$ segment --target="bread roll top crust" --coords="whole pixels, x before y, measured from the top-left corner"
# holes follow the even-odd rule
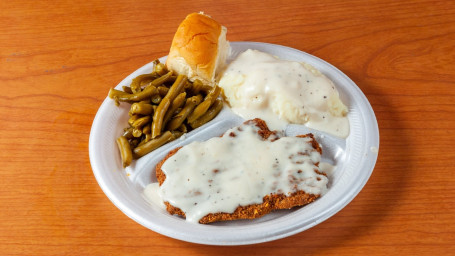
[[[217,62],[219,40],[222,29],[222,26],[217,22],[208,16],[200,13],[192,13],[187,16],[178,28],[174,36],[167,62],[166,63],[169,68],[179,73],[190,73],[189,77],[197,77],[209,81],[213,80]],[[184,67],[185,63],[182,63],[181,57],[188,66],[189,67]],[[192,70],[184,70],[189,68]]]

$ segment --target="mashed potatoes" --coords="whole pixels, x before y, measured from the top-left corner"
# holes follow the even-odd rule
[[[255,50],[247,50],[238,56],[227,68],[221,79],[219,84],[224,90],[225,95],[234,112],[247,119],[258,117],[264,119],[274,129],[279,128],[283,129],[284,125],[288,123],[304,124],[311,128],[319,130],[341,137],[347,137],[349,133],[349,122],[346,116],[348,109],[340,100],[338,91],[330,80],[309,64],[291,61],[281,60],[269,54]]]

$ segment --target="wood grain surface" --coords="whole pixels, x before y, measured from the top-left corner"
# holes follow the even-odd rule
[[[0,1],[0,83],[3,95],[0,101],[0,171],[0,255],[307,255],[455,255],[455,5],[454,1],[401,0],[379,1],[350,0],[346,1],[211,1],[205,0],[173,1],[17,1]],[[367,185],[350,204],[330,219],[304,232],[279,240],[256,245],[224,247],[193,244],[166,237],[145,228],[127,217],[109,201],[96,182],[89,161],[88,142],[92,121],[108,90],[133,71],[156,58],[167,55],[174,32],[187,13],[204,10],[227,27],[229,41],[259,41],[289,46],[317,56],[335,65],[353,80],[368,98],[376,114],[380,130],[380,149],[377,165]]]

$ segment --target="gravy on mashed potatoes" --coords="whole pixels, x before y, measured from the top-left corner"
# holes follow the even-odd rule
[[[349,122],[347,116],[348,108],[341,102],[338,92],[333,82],[309,64],[293,61],[281,60],[267,53],[249,49],[241,54],[228,66],[219,83],[224,90],[225,95],[234,112],[246,119],[250,119],[258,117],[266,120],[271,128],[283,130],[288,123],[304,124],[308,127],[322,131],[345,139],[349,134]]]

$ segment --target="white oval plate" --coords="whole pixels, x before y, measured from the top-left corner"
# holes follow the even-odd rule
[[[187,134],[185,138],[170,143],[141,158],[125,170],[121,167],[121,161],[115,140],[122,132],[127,123],[129,104],[122,104],[117,108],[111,99],[105,98],[94,119],[89,140],[89,150],[90,160],[94,174],[102,190],[115,205],[128,216],[140,224],[154,231],[173,238],[195,243],[218,245],[235,245],[259,243],[274,240],[292,235],[310,228],[329,218],[349,203],[361,190],[369,178],[376,162],[379,145],[379,131],[374,113],[367,99],[355,83],[339,70],[330,64],[314,56],[298,50],[278,45],[250,42],[232,42],[231,60],[246,49],[255,49],[275,55],[282,59],[307,62],[318,69],[335,83],[343,101],[349,108],[350,134],[347,139],[340,139],[318,131],[309,129],[301,125],[289,125],[286,132],[289,136],[313,132],[323,148],[323,161],[335,164],[336,168],[330,176],[329,191],[323,196],[311,204],[293,209],[276,211],[259,219],[222,222],[206,225],[189,223],[182,218],[170,215],[156,203],[148,201],[143,194],[143,190],[148,183],[156,182],[154,167],[170,150],[195,140],[203,140],[220,135],[226,130],[243,122],[241,118],[235,115],[226,107],[214,120],[202,127]],[[149,63],[125,78],[116,88],[120,89],[122,85],[129,85],[132,79],[138,75],[151,72],[153,64]],[[161,61],[166,61],[164,56]]]

